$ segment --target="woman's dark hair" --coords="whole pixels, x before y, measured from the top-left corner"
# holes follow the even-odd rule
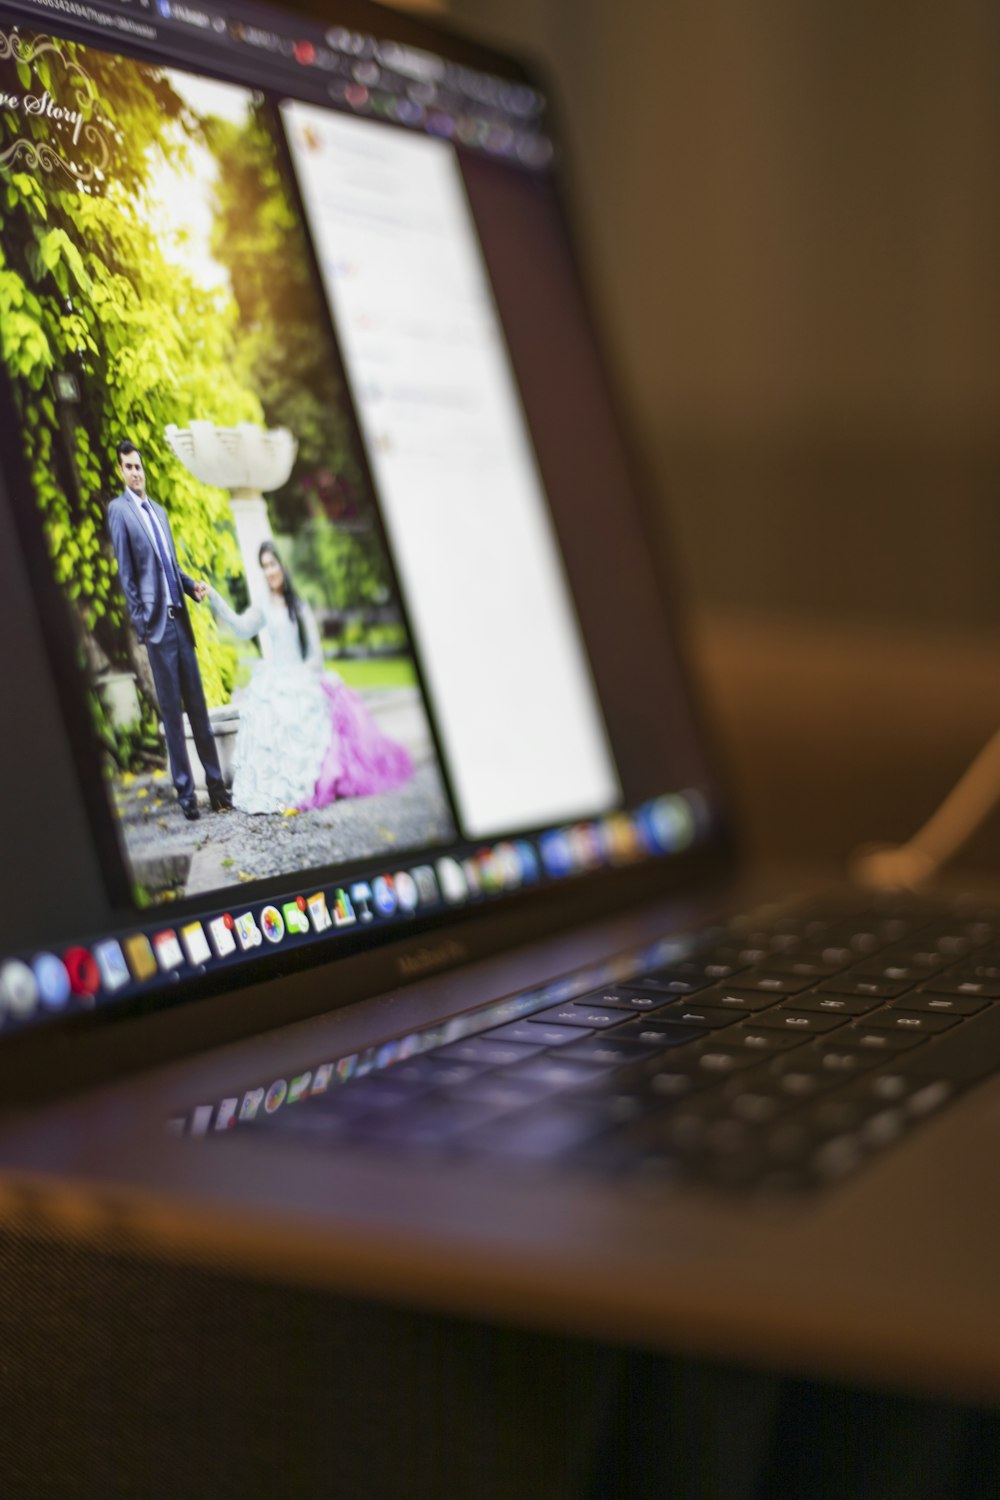
[[[288,570],[281,558],[273,541],[265,540],[260,546],[258,553],[258,561],[262,566],[266,555],[272,556],[281,568],[283,576],[282,592],[290,617],[296,623],[302,659],[308,655],[308,641],[301,603]]]

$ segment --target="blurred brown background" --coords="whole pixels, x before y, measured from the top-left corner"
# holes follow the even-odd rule
[[[603,329],[657,483],[664,529],[677,549],[697,616],[696,643],[755,848],[765,853],[845,853],[862,838],[905,838],[1000,720],[1000,95],[1000,7],[992,0],[876,0],[456,0],[441,7],[463,26],[539,58],[554,83],[573,165],[570,197]],[[972,864],[1000,864],[1000,818],[968,851]]]

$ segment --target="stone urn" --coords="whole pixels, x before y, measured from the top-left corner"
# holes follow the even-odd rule
[[[259,546],[274,535],[264,494],[281,488],[289,479],[297,451],[297,442],[287,428],[266,429],[250,422],[221,428],[212,422],[192,420],[186,429],[169,423],[163,435],[175,456],[199,481],[229,491],[234,525],[251,602],[262,606],[267,599],[267,586],[258,562]],[[260,643],[264,655],[270,654],[271,644],[265,634]]]

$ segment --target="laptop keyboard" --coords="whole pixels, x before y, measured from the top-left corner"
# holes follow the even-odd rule
[[[356,1145],[460,1156],[501,1166],[550,1165],[649,1181],[701,1183],[731,1190],[783,1191],[824,1186],[847,1176],[1000,1065],[1000,910],[966,905],[942,910],[910,901],[863,908],[817,908],[739,919],[728,927],[690,936],[665,967],[616,965],[629,976],[553,1004],[543,993],[518,1019],[484,1029],[362,1076],[254,1123],[254,1127],[342,1150]]]

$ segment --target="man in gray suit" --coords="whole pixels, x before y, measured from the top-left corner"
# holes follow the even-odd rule
[[[166,511],[147,497],[142,457],[132,441],[119,442],[117,452],[125,490],[112,501],[108,513],[109,528],[128,609],[139,642],[146,646],[163,722],[171,774],[184,815],[190,820],[198,819],[199,813],[184,731],[183,714],[186,709],[200,761],[204,767],[211,808],[218,813],[230,810],[233,804],[224,782],[205,701],[185,595],[200,603],[207,596],[208,586],[180,570]]]

